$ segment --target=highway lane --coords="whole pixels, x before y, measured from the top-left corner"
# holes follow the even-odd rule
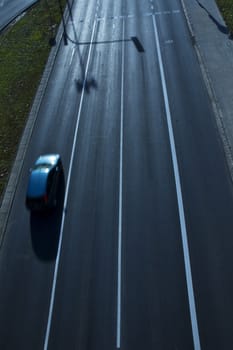
[[[115,348],[116,280],[117,244],[119,149],[120,82],[121,56],[119,44],[113,42],[121,37],[121,28],[118,24],[109,34],[109,24],[97,22],[94,41],[98,43],[94,45],[90,63],[88,77],[96,81],[96,88],[91,88],[90,92],[85,95],[82,110],[82,117],[80,121],[80,128],[79,139],[72,172],[72,178],[77,180],[71,182],[69,203],[64,231],[65,236],[69,235],[69,239],[65,241],[61,258],[62,264],[58,279],[57,290],[50,339],[49,348],[65,348],[68,339],[71,348]],[[64,302],[64,297],[72,303]],[[104,44],[97,42],[107,42],[114,41],[110,43]],[[104,24],[105,31],[100,30]],[[64,322],[68,325],[64,330]],[[69,324],[64,320],[69,320]]]
[[[0,3],[0,31],[24,11],[38,1],[39,0],[1,0]]]
[[[139,14],[137,19],[129,19],[126,23],[126,31],[130,37],[135,31],[142,42],[146,53],[139,55],[135,55],[131,46],[126,52],[126,91],[131,91],[130,96],[126,103],[125,120],[125,165],[124,180],[125,188],[123,201],[124,205],[124,230],[125,234],[124,257],[124,289],[125,296],[122,322],[125,326],[122,332],[122,346],[127,349],[138,348],[152,348],[167,349],[175,347],[183,349],[193,349],[192,339],[183,257],[176,193],[163,97],[156,49],[152,15],[141,17],[140,13],[150,13],[150,2],[143,6],[139,6],[134,11]],[[163,22],[165,14],[160,16]],[[160,42],[164,45],[165,41]]]
[[[149,349],[155,346],[166,349],[173,343],[184,349],[192,347],[192,337],[188,306],[176,197],[168,139],[166,121],[163,117],[164,110],[160,80],[155,78],[159,76],[154,39],[152,16],[148,15],[147,7],[124,9],[112,16],[109,6],[107,9],[100,8],[101,16],[96,32],[95,42],[107,42],[116,40],[115,29],[126,42],[95,45],[89,70],[96,80],[98,88],[85,96],[82,109],[84,116],[81,120],[79,141],[72,176],[77,180],[71,185],[70,200],[72,206],[68,211],[64,232],[70,239],[64,242],[61,267],[58,278],[49,344],[48,348],[63,349],[69,340],[69,347],[87,349],[120,347],[128,349],[145,347]],[[117,253],[118,179],[120,155],[120,121],[122,101],[124,118],[123,185],[122,266],[122,312],[119,341],[117,323]],[[140,38],[147,49],[152,45],[153,49],[143,56],[139,54],[132,42],[127,41],[132,35],[143,34]],[[126,13],[134,14],[134,18],[127,20],[121,17]],[[120,78],[123,66],[125,72],[123,86]],[[168,320],[177,326],[167,326]],[[121,50],[125,44],[125,55]],[[140,69],[143,63],[145,72]],[[125,24],[125,34],[123,28],[123,20]],[[103,101],[100,96],[107,96]],[[175,289],[168,288],[172,284]],[[148,36],[143,33],[153,33]],[[76,217],[75,224],[72,218]],[[179,278],[174,280],[176,274]]]
[[[29,169],[39,154],[47,152],[59,152],[63,160],[65,171],[65,178],[67,175],[66,171],[69,162],[76,119],[76,114],[79,103],[79,96],[75,83],[76,77],[81,78],[79,52],[75,54],[76,62],[74,67],[69,66],[73,50],[73,45],[64,47],[62,42],[60,52],[57,57],[57,65],[52,72],[50,81],[45,93],[45,97],[41,106],[30,144],[25,159],[19,186],[16,192],[7,230],[0,256],[0,284],[5,287],[0,289],[1,298],[0,315],[0,349],[7,349],[21,348],[30,349],[42,349],[44,341],[55,261],[61,222],[61,207],[49,218],[37,218],[29,215],[24,205]],[[95,8],[91,6],[83,6],[85,2],[79,2],[79,10],[77,20],[82,21],[84,17],[93,18]],[[91,35],[88,24],[84,28],[79,26],[80,38],[89,42]],[[85,64],[88,46],[81,46],[80,50]]]
[[[0,348],[45,349],[45,334],[48,330],[48,349],[113,349],[117,347],[124,349],[140,348],[153,349],[194,349],[176,191],[164,100],[155,31],[155,22],[158,31],[175,138],[189,244],[198,322],[202,349],[228,349],[232,341],[231,323],[232,305],[230,298],[232,291],[231,268],[232,187],[216,129],[213,115],[195,54],[192,47],[179,1],[101,2],[97,0],[87,3],[79,0],[74,9],[74,21],[80,45],[61,46],[42,104],[26,157],[0,256],[0,302]],[[51,217],[31,217],[22,204],[24,199],[29,167],[38,154],[52,151],[61,153],[64,163],[68,199],[64,213],[61,204],[66,189],[62,185],[60,206]],[[56,285],[50,326],[48,320],[56,257],[59,257]],[[129,38],[137,35],[145,50],[140,54]],[[60,256],[56,255],[61,226],[63,239]],[[121,269],[120,282],[120,314],[119,309],[119,265]],[[84,91],[81,87],[83,77],[87,83]],[[121,252],[119,256],[119,235],[122,239]],[[74,153],[71,170],[70,163],[72,149]],[[78,137],[73,144],[75,129]],[[72,22],[69,27],[72,36]]]
[[[217,132],[216,125],[206,90],[201,86],[194,88],[202,78],[200,72],[197,68],[189,46],[189,40],[180,40],[180,27],[176,28],[180,23],[169,21],[170,28],[159,22],[161,36],[161,40],[172,36],[174,41],[174,47],[167,45],[163,56],[166,63],[166,74],[170,92],[176,90],[176,94],[169,93],[170,104],[176,141],[181,178],[186,217],[195,292],[199,327],[202,349],[228,349],[233,342],[231,329],[233,305],[231,299],[233,285],[231,273],[232,259],[232,184],[223,153],[222,145]],[[181,54],[174,55],[174,51]],[[186,73],[180,76],[181,71]]]

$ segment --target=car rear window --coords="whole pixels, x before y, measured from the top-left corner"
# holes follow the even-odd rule
[[[39,165],[34,165],[36,166],[32,169],[35,170],[46,170],[47,168],[47,170],[51,169],[52,165],[50,164],[37,164]]]

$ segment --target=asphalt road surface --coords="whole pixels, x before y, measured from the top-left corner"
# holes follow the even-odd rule
[[[0,0],[0,31],[6,26],[19,15],[28,8],[38,1],[39,0]]]
[[[118,0],[77,0],[72,9],[73,18],[67,22],[68,45],[61,44],[41,106],[25,159],[22,172],[11,211],[0,257],[0,349],[53,349],[108,350],[118,348],[128,350],[199,350],[229,350],[233,343],[233,281],[232,277],[233,255],[233,197],[232,186],[210,103],[191,41],[180,2],[176,0]],[[29,169],[38,155],[52,152],[61,153],[65,172],[60,188],[60,198],[58,208],[48,216],[30,215],[24,205]]]

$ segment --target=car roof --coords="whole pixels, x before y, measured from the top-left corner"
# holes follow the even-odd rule
[[[60,155],[58,154],[48,154],[44,155],[41,155],[36,161],[34,166],[31,170],[30,176],[29,179],[27,193],[27,197],[34,198],[43,197],[46,193],[47,181],[49,173],[52,168],[57,165],[57,164],[60,159]]]
[[[46,190],[48,174],[49,174],[49,169],[46,170],[45,168],[39,168],[41,169],[36,169],[31,172],[29,179],[27,192],[27,196],[30,197],[36,198],[37,197],[41,197],[46,194]]]

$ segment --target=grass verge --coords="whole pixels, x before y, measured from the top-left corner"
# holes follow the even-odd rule
[[[34,97],[50,51],[49,41],[54,36],[61,18],[58,0],[41,0],[37,5],[32,8],[14,25],[0,35],[0,136],[0,198],[2,196],[18,146]],[[217,3],[229,29],[233,34],[233,0],[217,0]],[[64,9],[65,0],[61,0]]]
[[[0,133],[0,198],[1,198],[8,179],[11,168],[26,121],[40,80],[51,48],[49,44],[50,39],[55,35],[61,19],[58,0],[42,0],[32,8],[16,23],[0,34]],[[64,9],[65,0],[62,0]]]
[[[217,0],[217,3],[220,10],[222,14],[227,26],[232,34],[233,32],[233,0]]]

